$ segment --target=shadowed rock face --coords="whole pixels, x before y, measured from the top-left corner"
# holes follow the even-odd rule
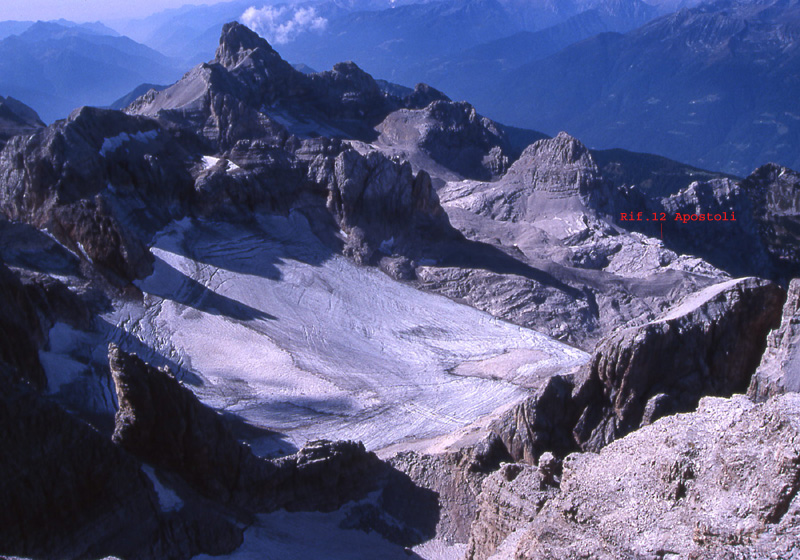
[[[8,139],[16,135],[25,134],[29,134],[45,126],[35,111],[31,108],[12,97],[4,98],[0,95],[0,149]]]
[[[38,314],[23,285],[13,272],[0,260],[0,368],[4,362],[8,366],[12,377],[19,381],[26,381],[39,390],[46,387],[47,380],[38,356],[38,344],[42,342],[43,335]]]
[[[757,401],[764,401],[772,396],[786,392],[800,392],[800,356],[798,352],[798,338],[800,331],[800,280],[795,279],[790,284],[786,301],[783,310],[780,327],[770,333],[767,340],[767,347],[762,357],[761,362],[752,379],[748,392],[748,396]]]
[[[176,201],[185,197],[192,184],[184,163],[187,154],[152,120],[127,116],[118,112],[82,107],[67,118],[30,137],[15,137],[0,154],[0,213],[11,220],[24,222],[49,232],[72,251],[111,272],[118,278],[134,278],[150,273],[151,259],[146,247],[147,234],[173,216]]]
[[[477,114],[474,107],[464,102],[457,103],[441,100],[432,103],[422,110],[424,120],[428,122],[428,126],[422,127],[418,145],[436,161],[466,177],[481,179],[487,179],[504,174],[509,164],[509,158],[517,155],[502,128],[490,120]],[[381,125],[385,134],[388,128],[388,120]]]
[[[424,454],[411,451],[399,453],[390,460],[392,466],[407,475],[414,484],[433,491],[437,497],[439,508],[437,518],[432,520],[436,527],[435,534],[437,538],[458,542],[466,542],[469,535],[469,528],[477,506],[476,499],[484,479],[510,458],[496,437],[490,436],[476,445],[450,452],[430,454]],[[420,506],[425,506],[425,500],[419,500],[419,493],[400,496],[390,488],[386,494],[395,498],[387,503],[389,511],[395,509],[423,519],[431,519],[430,507],[426,512]]]
[[[111,344],[109,348],[109,361],[119,404],[113,440],[123,448],[144,461],[178,474],[200,493],[214,500],[259,512],[266,512],[278,509],[332,511],[348,501],[361,498],[374,489],[385,467],[374,454],[365,451],[362,443],[313,441],[294,455],[273,461],[259,458],[234,437],[227,422],[214,410],[204,405],[169,373],[154,368]]]
[[[3,442],[3,459],[0,463],[0,492],[4,504],[0,511],[0,548],[3,554],[42,558],[65,558],[117,556],[127,558],[187,558],[202,552],[217,554],[229,552],[241,544],[241,531],[218,513],[208,509],[187,507],[179,512],[166,512],[159,508],[159,499],[138,461],[114,445],[95,430],[24,385],[16,384],[0,365],[0,436]]]
[[[753,212],[757,225],[756,231],[778,274],[783,277],[792,277],[800,275],[800,218],[800,174],[790,169],[774,164],[767,164],[760,167],[740,183],[740,187],[751,201]]]
[[[661,319],[642,327],[621,331],[600,344],[588,367],[578,375],[574,397],[583,411],[574,432],[576,440],[583,449],[595,450],[667,413],[691,410],[703,395],[726,396],[745,390],[763,352],[766,335],[777,322],[784,294],[778,286],[766,281],[750,278],[730,281],[704,290],[691,296]]]
[[[531,461],[547,450],[563,455],[573,449],[596,451],[613,441],[667,414],[692,410],[703,395],[726,396],[745,390],[763,352],[767,333],[778,321],[784,292],[776,285],[763,279],[745,278],[713,286],[686,298],[681,304],[656,321],[617,332],[600,343],[592,359],[572,377],[551,379],[543,389],[496,422],[494,427],[515,459]]]
[[[685,186],[669,191],[656,185],[646,187],[646,182],[631,188],[622,188],[628,207],[646,208],[652,213],[666,213],[667,221],[663,225],[665,245],[678,252],[695,254],[734,275],[754,275],[785,281],[800,274],[798,244],[800,197],[800,175],[790,169],[773,164],[767,164],[760,167],[743,180],[721,177],[694,180]],[[638,222],[620,221],[618,213],[612,217],[620,226],[652,235],[658,232],[658,227],[646,221]],[[684,224],[674,221],[675,214],[720,216],[721,220],[692,221]],[[702,177],[703,172],[691,173]]]

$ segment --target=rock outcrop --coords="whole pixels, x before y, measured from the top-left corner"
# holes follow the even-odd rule
[[[493,429],[501,438],[515,460],[535,461],[545,450],[562,455],[576,449],[596,451],[613,441],[667,414],[692,410],[703,395],[726,396],[745,391],[763,351],[767,334],[778,322],[784,293],[777,285],[765,280],[746,278],[718,284],[691,296],[656,321],[617,332],[599,344],[592,359],[574,375],[554,378],[534,395],[495,422]]]
[[[532,395],[493,422],[491,432],[498,435],[514,461],[535,464],[543,453],[550,451],[562,457],[575,450],[576,446],[572,433],[575,420],[574,415],[575,408],[572,398],[574,387],[574,380],[570,377],[558,375],[552,377]]]
[[[765,346],[766,335],[777,323],[784,294],[776,284],[753,278],[729,281],[706,289],[689,297],[659,320],[640,327],[624,330],[613,335],[599,346],[589,365],[577,375],[574,399],[582,413],[574,429],[575,439],[582,449],[597,450],[614,440],[666,414],[692,410],[703,395],[724,396],[745,391]]]
[[[527,193],[547,193],[554,199],[578,196],[587,197],[600,181],[600,175],[597,166],[590,152],[581,142],[564,132],[560,132],[556,137],[537,141],[524,150],[519,159],[509,170],[506,179],[509,183],[523,186]]]
[[[186,152],[152,120],[94,108],[83,108],[30,138],[18,137],[11,140],[0,154],[0,214],[13,221],[21,221],[47,231],[72,251],[120,278],[128,280],[146,275],[151,269],[151,257],[146,247],[149,235],[173,216],[177,202],[185,198],[192,187],[192,181],[185,164]]]
[[[603,181],[591,153],[581,142],[562,131],[554,138],[538,140],[526,148],[498,182],[491,183],[456,185],[447,197],[458,202],[458,207],[468,209],[472,212],[503,222],[526,222],[544,227],[545,222],[557,216],[568,219],[567,212],[592,211],[586,202],[603,188]],[[562,232],[554,230],[546,233],[562,237]]]
[[[397,454],[389,461],[393,467],[408,476],[414,485],[434,492],[437,498],[436,537],[447,542],[466,542],[469,536],[470,524],[477,506],[477,497],[484,479],[504,462],[511,460],[501,443],[495,436],[491,435],[476,445],[465,447],[456,451],[428,454],[411,451]],[[412,513],[411,503],[399,505],[389,504],[389,510],[395,509]],[[424,512],[416,512],[416,516],[424,516]]]
[[[558,488],[554,474],[535,466],[513,463],[507,463],[483,481],[480,492],[474,520],[471,526],[466,558],[470,560],[485,560],[491,556],[510,534],[520,527],[534,520],[545,503],[557,495]]]
[[[403,109],[391,112],[375,129],[379,134],[378,143],[401,152],[405,158],[435,173],[437,165],[448,171],[464,177],[479,180],[489,180],[503,175],[512,161],[519,156],[520,151],[502,126],[478,114],[473,106],[465,102],[453,103],[446,99],[437,99],[420,109]],[[431,161],[426,163],[419,154],[427,155]]]
[[[800,397],[793,393],[756,405],[742,395],[730,399],[704,398],[695,413],[670,416],[614,442],[599,453],[571,454],[564,462],[559,493],[548,500],[532,520],[520,519],[518,528],[502,546],[503,554],[497,557],[522,559],[635,558],[793,558],[799,553],[800,531],[800,451],[796,443],[800,437]],[[486,557],[489,549],[476,549],[472,558]],[[528,486],[515,493],[520,497],[535,490]],[[481,497],[488,502],[491,496]]]
[[[201,403],[188,388],[183,387],[168,371],[158,370],[111,344],[109,348],[109,362],[119,404],[113,441],[143,461],[177,474],[200,493],[210,499],[256,512],[267,512],[282,508],[289,510],[332,511],[348,501],[361,498],[375,489],[385,466],[359,443],[318,441],[310,443],[294,455],[275,460],[262,459],[255,456],[247,445],[240,443],[233,435],[229,425],[219,413]]]
[[[762,357],[761,362],[752,379],[748,391],[748,396],[757,401],[764,401],[771,396],[786,392],[800,392],[800,354],[798,354],[798,336],[800,336],[800,280],[796,279],[790,283],[787,298],[783,310],[780,327],[770,333],[767,340],[767,347]]]

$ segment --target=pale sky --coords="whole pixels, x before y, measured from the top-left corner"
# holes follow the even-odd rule
[[[133,17],[141,17],[170,8],[174,8],[189,4],[214,4],[223,0],[0,0],[0,21],[7,20],[49,20],[62,18],[78,22],[119,19]]]

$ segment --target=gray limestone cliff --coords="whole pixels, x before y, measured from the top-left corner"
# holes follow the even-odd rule
[[[783,308],[782,317],[780,326],[769,334],[767,341],[767,347],[762,357],[761,362],[752,379],[748,391],[748,396],[757,401],[763,401],[774,395],[786,392],[800,392],[800,354],[798,354],[798,338],[800,331],[800,280],[796,279],[790,283],[786,302]]]

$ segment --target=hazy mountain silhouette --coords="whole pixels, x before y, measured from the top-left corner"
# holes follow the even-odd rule
[[[169,83],[180,77],[182,71],[174,61],[157,52],[126,37],[103,34],[104,26],[68,26],[53,22],[36,22],[20,34],[8,36],[0,42],[0,95],[15,97],[34,108],[46,123],[65,117],[75,108],[82,105],[107,105],[140,84],[146,82]]]

